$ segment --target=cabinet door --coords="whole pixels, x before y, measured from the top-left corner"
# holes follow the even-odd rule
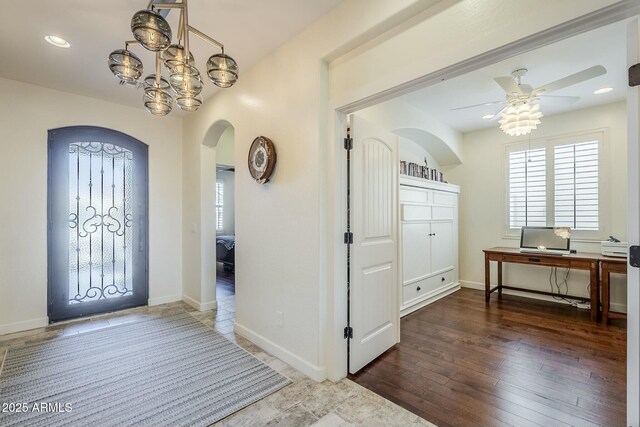
[[[403,284],[426,276],[431,270],[430,266],[429,245],[430,224],[425,222],[409,223],[402,223],[402,246],[403,276]]]
[[[453,268],[454,264],[453,253],[453,245],[458,243],[453,241],[453,221],[448,221],[446,222],[435,222],[431,224],[431,270],[429,271],[435,272]]]

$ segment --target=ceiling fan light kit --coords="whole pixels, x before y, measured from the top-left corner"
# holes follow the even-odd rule
[[[501,130],[511,136],[517,136],[529,134],[532,130],[537,129],[537,125],[541,123],[540,118],[544,115],[539,111],[540,107],[539,104],[532,105],[525,103],[518,106],[513,105],[509,106],[501,112],[501,118],[499,121]]]
[[[110,53],[108,64],[110,70],[119,79],[121,84],[126,84],[144,87],[143,102],[147,110],[154,115],[167,115],[172,109],[174,98],[170,90],[174,93],[176,102],[183,111],[196,111],[202,104],[202,92],[204,85],[201,75],[195,64],[194,58],[189,49],[189,34],[192,33],[220,49],[221,53],[214,54],[207,60],[207,74],[212,83],[221,88],[230,88],[238,79],[239,73],[236,61],[224,53],[224,45],[188,24],[188,0],[183,0],[179,3],[160,3],[160,0],[150,0],[147,9],[135,13],[131,21],[131,29],[135,40],[125,42],[125,49],[118,49]],[[139,44],[146,49],[156,53],[155,73],[146,77],[142,85],[139,80],[143,72],[143,62],[129,50],[129,44]],[[157,11],[163,9],[180,9],[178,44],[172,44],[172,31],[168,21]],[[168,80],[162,76],[162,64],[168,70],[169,76]]]

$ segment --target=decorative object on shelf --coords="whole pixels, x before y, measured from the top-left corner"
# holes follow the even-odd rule
[[[110,70],[120,81],[120,83],[144,88],[143,101],[146,109],[152,114],[163,116],[169,113],[172,109],[174,98],[169,90],[171,88],[175,97],[175,101],[183,111],[196,111],[202,104],[203,82],[199,71],[195,66],[194,58],[189,49],[189,34],[192,33],[209,43],[220,48],[221,52],[213,55],[207,61],[207,75],[213,84],[222,88],[230,88],[238,79],[238,66],[235,60],[224,53],[224,45],[207,35],[189,25],[187,0],[176,3],[162,3],[158,0],[151,0],[147,8],[135,13],[131,21],[131,29],[135,40],[125,42],[125,49],[117,49],[110,54],[108,64]],[[151,74],[140,81],[143,71],[143,63],[135,54],[129,51],[129,44],[139,44],[146,49],[156,53],[155,74]],[[180,9],[180,14],[177,44],[172,44],[172,31],[170,25],[159,11],[163,9]],[[162,76],[162,64],[167,69],[169,76],[168,80]]]
[[[275,166],[277,157],[274,145],[270,139],[263,136],[258,136],[253,142],[250,148],[248,156],[248,165],[251,176],[260,184],[268,182]]]
[[[501,110],[497,113],[484,116],[493,120],[499,117],[500,129],[510,136],[527,135],[540,124],[541,113],[539,104],[540,100],[573,103],[581,98],[574,96],[548,96],[549,93],[604,75],[607,71],[602,65],[596,65],[534,89],[531,85],[521,83],[522,79],[528,71],[525,67],[512,71],[511,76],[495,77],[494,80],[506,93],[505,99],[451,109],[456,110],[489,106],[494,105],[501,105]]]

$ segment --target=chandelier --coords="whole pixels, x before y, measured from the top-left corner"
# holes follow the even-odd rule
[[[500,113],[501,117],[499,121],[501,130],[505,133],[511,136],[517,136],[529,134],[532,130],[537,129],[537,125],[541,123],[540,118],[544,115],[539,111],[540,107],[539,104],[531,105],[527,102],[519,104],[512,104]]]
[[[179,3],[159,3],[160,0],[151,0],[147,8],[134,14],[131,21],[131,30],[135,39],[124,43],[126,48],[113,51],[109,56],[108,66],[112,73],[119,79],[121,84],[144,88],[143,102],[146,109],[152,114],[163,116],[171,112],[174,101],[184,111],[196,111],[203,103],[201,94],[204,85],[199,70],[195,67],[194,58],[189,49],[189,34],[192,33],[220,49],[221,53],[213,54],[206,63],[207,75],[213,84],[222,88],[230,88],[238,80],[238,67],[236,61],[224,53],[224,45],[189,25],[187,0],[183,0]],[[143,73],[143,63],[128,47],[132,44],[139,44],[146,49],[155,53],[155,74],[150,74],[140,81]],[[165,18],[157,11],[163,9],[180,9],[179,25],[176,44],[172,44],[172,30]],[[168,79],[162,76],[163,66],[167,71]]]

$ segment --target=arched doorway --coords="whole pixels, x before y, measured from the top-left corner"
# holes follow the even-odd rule
[[[203,285],[207,287],[206,293],[210,293],[211,300],[216,300],[218,308],[235,313],[235,182],[234,127],[228,122],[221,119],[213,124],[205,136],[202,148],[202,179],[201,184],[202,228],[202,242],[201,261],[203,276]]]

